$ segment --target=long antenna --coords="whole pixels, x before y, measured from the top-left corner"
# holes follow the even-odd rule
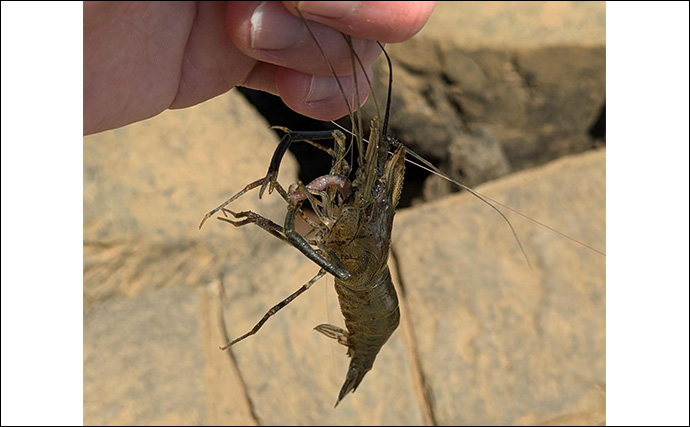
[[[353,129],[357,128],[357,125],[352,107],[347,97],[341,82],[336,73],[334,68],[320,43],[319,42],[307,20],[304,17],[296,3],[293,3],[296,12],[299,16],[325,61],[332,75],[335,79],[348,109],[348,114]],[[359,148],[361,148],[361,140],[358,139]],[[357,138],[354,134],[350,133],[353,137]],[[361,132],[356,132],[356,134],[361,134]],[[358,105],[356,109],[360,109]]]
[[[393,73],[392,63],[390,58],[382,43],[381,44],[378,40],[377,43],[383,52],[386,58],[388,64],[389,70],[389,80],[387,98],[386,108],[384,120],[382,130],[384,136],[387,136],[389,116],[390,112],[392,95]]]
[[[506,209],[550,231],[568,239],[577,244],[595,252],[605,257],[606,253],[572,237],[567,235],[548,225],[524,214],[488,196],[481,193],[462,183],[447,176],[432,164],[422,157],[407,148],[405,150],[424,164],[420,164],[406,158],[406,162],[421,168],[445,180],[466,190],[479,199],[491,206],[489,201]],[[330,122],[346,133],[350,131],[333,121]],[[495,206],[491,208],[498,210]],[[518,244],[521,245],[518,238]],[[499,213],[503,216],[499,209]],[[511,228],[513,228],[508,221]]]

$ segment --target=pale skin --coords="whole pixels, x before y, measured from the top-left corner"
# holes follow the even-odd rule
[[[331,120],[345,115],[347,110],[329,69],[294,10],[295,2],[87,2],[84,6],[84,135],[91,134],[119,127],[154,116],[165,110],[190,107],[226,92],[236,86],[243,86],[276,94],[294,111],[321,120]],[[366,40],[376,40],[388,43],[402,42],[416,34],[428,19],[436,2],[299,2],[298,7],[309,21],[315,22],[312,26],[347,92],[354,93],[350,55],[339,31],[359,39],[359,54],[365,66],[369,67],[381,52],[377,44]],[[358,79],[363,99],[368,90],[364,79]]]

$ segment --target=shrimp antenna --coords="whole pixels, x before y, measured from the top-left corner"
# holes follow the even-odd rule
[[[511,222],[499,208],[489,201],[487,197],[468,186],[448,177],[444,176],[444,178],[464,189],[470,193],[473,196],[477,198],[489,206],[500,215],[509,227],[526,262],[531,271],[532,267],[526,252]],[[406,147],[406,151],[428,168],[429,168],[437,172],[443,176],[444,174],[428,161],[413,151]]]
[[[382,135],[387,135],[388,131],[388,126],[391,106],[393,79],[393,71],[392,62],[389,55],[385,49],[384,45],[380,42],[376,41],[385,56],[388,65],[389,73],[389,77],[386,106],[382,130]],[[364,66],[352,43],[351,37],[347,36],[344,33],[343,36],[348,43],[352,52],[365,76],[368,86],[373,98],[378,115],[380,116],[380,110],[377,99],[374,92],[373,86]]]
[[[465,189],[476,197],[480,199],[485,203],[489,201],[510,211],[552,232],[560,235],[570,240],[575,243],[601,255],[606,257],[606,253],[596,248],[559,231],[556,229],[517,210],[483,194],[460,182],[451,178],[421,156],[415,153],[406,147],[406,152],[420,160],[421,163],[417,163],[407,158],[406,157],[405,161],[431,173],[461,188]],[[348,133],[348,130],[336,122],[330,122],[344,132]],[[495,205],[493,208],[496,209]]]
[[[299,16],[317,47],[322,56],[325,60],[332,75],[335,79],[338,87],[342,95],[348,111],[348,115],[351,121],[353,129],[356,127],[356,123],[352,107],[347,97],[341,82],[336,73],[334,68],[324,50],[313,31],[307,20],[303,15],[297,4],[294,2],[294,9]],[[358,142],[361,148],[361,140]]]
[[[357,75],[357,66],[355,60],[362,66],[361,61],[355,50],[352,42],[352,38],[348,35],[343,34],[344,37],[350,49],[350,53],[352,66],[354,91],[354,101],[356,108],[355,113],[355,117],[357,121],[357,141],[360,157],[360,164],[362,163],[363,157],[363,146],[364,133],[362,121],[362,116],[360,108],[361,100],[359,94],[359,87]],[[366,70],[363,69],[363,73],[366,75]],[[368,76],[366,78],[370,85]]]
[[[389,79],[386,108],[383,125],[382,129],[383,135],[387,135],[388,128],[388,124],[390,112],[392,95],[393,75],[393,69],[391,60],[389,55],[381,42],[377,41],[377,43],[381,49],[385,56],[388,64],[389,72]]]

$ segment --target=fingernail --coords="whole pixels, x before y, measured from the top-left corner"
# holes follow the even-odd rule
[[[299,1],[297,7],[299,10],[306,14],[334,19],[342,19],[349,15],[357,7],[360,2],[356,1],[340,1],[334,2],[312,1]]]
[[[336,83],[333,78],[329,77],[324,77],[312,76],[312,79],[309,92],[305,98],[305,102],[316,102],[324,100],[330,97],[335,93],[336,87]]]
[[[255,49],[278,50],[290,48],[298,44],[303,38],[305,34],[305,29],[301,22],[289,13],[280,2],[264,1],[254,11],[250,19],[251,33],[251,47]]]

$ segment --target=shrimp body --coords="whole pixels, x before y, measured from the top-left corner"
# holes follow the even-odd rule
[[[397,296],[393,285],[388,267],[384,264],[383,268],[368,282],[366,286],[359,289],[352,289],[343,281],[336,279],[335,286],[347,329],[347,339],[348,355],[351,359],[345,382],[338,396],[338,402],[348,393],[355,390],[367,372],[372,369],[374,361],[381,348],[387,341],[399,324],[400,316]]]
[[[347,331],[342,330],[332,325],[319,325],[317,330],[347,346],[351,361],[344,384],[339,394],[338,402],[348,393],[355,390],[365,375],[372,367],[377,354],[399,324],[400,316],[398,301],[387,264],[395,209],[402,189],[405,151],[401,145],[389,159],[388,151],[392,141],[380,134],[378,120],[373,120],[366,156],[352,185],[354,193],[352,204],[346,204],[327,235],[323,244],[327,249],[325,254],[335,254],[350,275],[346,281],[336,277],[335,286]]]
[[[205,215],[198,227],[220,210],[224,214],[219,219],[237,227],[254,224],[296,248],[320,267],[319,272],[308,282],[270,309],[251,330],[220,348],[225,349],[256,333],[268,319],[308,289],[325,274],[330,273],[335,277],[335,286],[347,330],[330,324],[317,325],[316,330],[346,346],[351,362],[335,406],[350,392],[355,390],[372,367],[379,351],[399,325],[400,315],[398,300],[387,264],[394,216],[402,189],[406,149],[386,135],[387,119],[390,107],[390,88],[383,126],[377,117],[371,121],[370,134],[366,149],[361,133],[361,120],[353,122],[353,136],[358,148],[358,168],[353,181],[349,181],[351,169],[346,160],[346,137],[340,131],[313,131],[297,132],[281,127],[275,128],[285,132],[275,151],[266,176],[248,184],[235,195]],[[295,141],[304,141],[330,154],[334,160],[330,172],[306,185],[296,182],[286,191],[277,181],[279,166],[289,146]],[[235,212],[224,207],[247,192],[258,188],[260,199],[265,190],[278,192],[288,204],[284,227],[251,211]],[[294,221],[300,215],[312,228],[313,238],[309,239],[297,232]],[[302,207],[305,202],[309,204],[320,221],[316,222],[305,216]],[[334,149],[324,148],[313,141],[333,138]],[[345,36],[348,45],[352,48],[351,38]],[[356,55],[353,51],[353,69]]]

